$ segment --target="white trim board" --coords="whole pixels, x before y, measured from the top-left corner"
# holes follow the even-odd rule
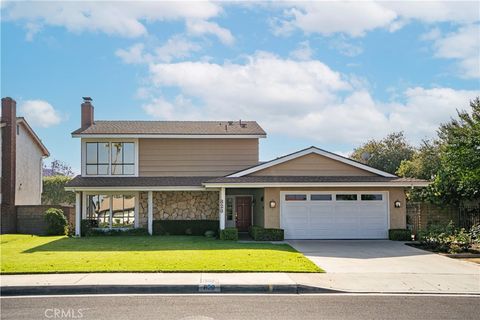
[[[262,135],[234,134],[230,135],[222,134],[213,134],[209,135],[203,134],[196,135],[182,134],[72,134],[72,138],[88,138],[95,139],[104,138],[113,139],[152,138],[159,139],[157,138],[172,139],[223,139],[223,138],[230,139],[239,139],[256,138],[254,139],[262,138],[266,138],[266,135]]]
[[[338,161],[361,169],[366,171],[371,172],[384,177],[398,177],[394,175],[371,167],[349,159],[326,151],[312,146],[312,147],[305,149],[283,157],[278,158],[269,162],[263,163],[251,168],[237,172],[228,176],[229,177],[240,177],[265,169],[285,162],[310,154],[316,154]]]
[[[96,191],[109,192],[107,191],[115,192],[120,191],[124,192],[135,191],[219,191],[216,189],[211,189],[207,190],[205,187],[197,186],[178,186],[180,187],[175,186],[169,187],[165,186],[153,187],[131,187],[125,186],[127,187],[65,187],[65,191]]]
[[[206,183],[204,184],[206,188],[217,188],[221,187],[232,188],[250,188],[273,187],[333,187],[399,187],[424,187],[430,184],[427,182],[396,182],[392,183],[386,182],[353,182],[331,183],[265,183],[221,183]]]

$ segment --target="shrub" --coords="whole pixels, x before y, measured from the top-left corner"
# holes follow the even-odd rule
[[[210,238],[211,238],[215,237],[215,233],[216,235],[215,231],[211,230],[209,230],[204,233],[205,237]]]
[[[467,251],[471,243],[470,233],[466,232],[464,228],[458,229],[456,228],[451,220],[450,223],[446,225],[431,225],[425,230],[419,231],[419,238],[422,245],[427,248],[435,251],[455,253]]]
[[[81,221],[81,231],[80,229],[81,236],[85,236],[89,234],[89,231],[93,228],[98,228],[98,221],[94,219],[85,219]]]
[[[226,228],[220,231],[220,240],[228,240],[237,241],[238,239],[238,232],[237,228]]]
[[[284,240],[284,229],[265,228],[258,226],[251,226],[249,230],[249,233],[252,238],[256,241],[280,241]]]
[[[213,230],[218,230],[219,222],[218,220],[153,220],[153,234],[162,235],[190,235],[203,236],[206,231]]]
[[[68,222],[63,212],[63,210],[55,208],[48,208],[44,214],[44,218],[47,224],[47,228],[46,231],[47,235],[66,235],[68,232]]]
[[[390,229],[389,232],[389,239],[395,241],[410,241],[411,239],[411,234],[412,236],[411,230],[405,229]]]
[[[144,228],[140,228],[118,229],[107,229],[97,228],[93,228],[88,230],[89,231],[85,234],[88,236],[144,236],[148,235],[148,230]]]
[[[477,225],[473,225],[470,230],[470,236],[472,240],[472,242],[477,243],[475,244],[480,244],[480,224],[475,224]]]

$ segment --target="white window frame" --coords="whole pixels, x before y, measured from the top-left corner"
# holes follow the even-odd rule
[[[134,228],[139,228],[139,206],[140,192],[108,192],[100,190],[98,191],[94,191],[82,192],[82,219],[87,219],[87,212],[88,196],[93,195],[105,195],[109,196],[122,195],[130,195],[135,197],[134,218],[135,216]],[[128,230],[132,227],[121,227],[113,228],[112,226],[113,222],[112,217],[113,219],[112,205],[113,201],[113,197],[110,197],[110,224],[109,228],[100,228],[103,229],[114,229],[118,230],[123,229]]]
[[[87,177],[137,177],[139,174],[139,143],[138,139],[101,139],[90,138],[86,139],[82,139],[81,144],[81,161],[82,163],[81,168],[82,172],[82,176]],[[87,175],[86,170],[86,144],[89,143],[97,143],[95,142],[102,143],[106,142],[110,143],[109,166],[109,174],[103,175],[98,174],[94,175],[91,174]],[[119,142],[134,143],[135,157],[134,171],[134,175],[120,175],[118,174],[112,175],[111,143],[117,143]]]

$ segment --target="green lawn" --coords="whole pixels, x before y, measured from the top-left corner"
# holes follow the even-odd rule
[[[46,273],[69,272],[324,272],[295,249],[286,244],[256,243],[242,243],[218,240],[192,236],[128,236],[72,238],[55,236],[51,237],[45,237],[26,235],[1,235],[1,273]]]

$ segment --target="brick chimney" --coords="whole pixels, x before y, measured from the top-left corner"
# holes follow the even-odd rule
[[[1,129],[2,131],[2,169],[1,190],[2,194],[1,213],[1,233],[12,233],[16,232],[16,214],[15,201],[16,179],[16,137],[17,133],[16,114],[16,101],[9,97],[1,99],[2,105],[2,115],[1,122],[3,126]]]
[[[81,128],[86,128],[90,126],[94,123],[94,107],[91,102],[92,102],[92,98],[88,97],[83,97],[84,102],[81,105]]]

